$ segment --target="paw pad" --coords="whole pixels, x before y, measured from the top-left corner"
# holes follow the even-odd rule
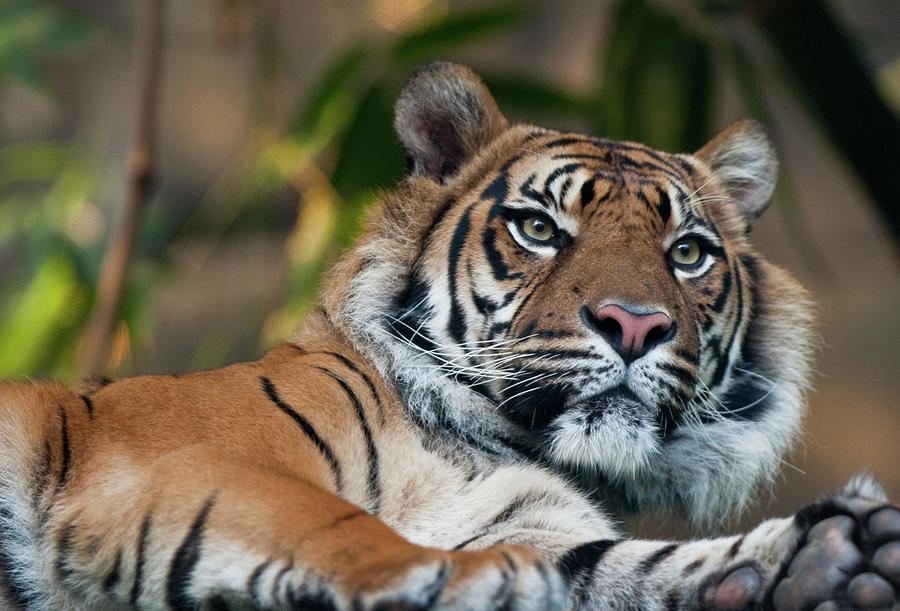
[[[808,531],[805,542],[790,562],[785,577],[776,585],[771,600],[778,611],[798,611],[812,608],[816,611],[826,611],[850,609],[888,609],[899,603],[900,579],[900,511],[892,506],[873,510],[870,500],[853,498],[846,502],[839,498],[836,503],[851,515],[833,515],[814,524]]]
[[[871,535],[878,540],[894,538],[900,538],[900,510],[893,507],[886,507],[875,512],[871,515],[868,521],[868,528]]]
[[[880,608],[889,607],[894,600],[895,594],[893,587],[886,581],[876,574],[867,572],[855,576],[850,582],[847,588],[847,598],[850,603],[860,608]]]
[[[895,541],[881,546],[877,551],[873,557],[873,566],[880,572],[894,582],[894,584],[900,586],[900,541]]]
[[[758,596],[761,584],[761,578],[757,570],[750,566],[743,566],[727,574],[718,584],[709,588],[704,598],[706,608],[718,611],[735,611],[747,608]]]

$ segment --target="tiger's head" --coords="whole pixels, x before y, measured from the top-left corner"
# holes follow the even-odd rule
[[[693,155],[663,153],[643,145],[508,123],[477,76],[464,66],[435,62],[413,74],[396,104],[395,128],[409,156],[410,176],[376,207],[356,248],[338,265],[323,293],[323,304],[335,324],[375,361],[385,378],[395,382],[413,421],[435,434],[463,441],[492,454],[533,458],[560,468],[598,475],[608,496],[634,509],[681,507],[699,522],[715,520],[747,500],[755,484],[771,475],[799,427],[809,366],[811,309],[803,289],[786,273],[761,259],[747,241],[750,225],[770,202],[778,165],[767,133],[754,121],[737,122]]]

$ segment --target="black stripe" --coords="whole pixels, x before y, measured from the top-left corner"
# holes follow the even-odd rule
[[[517,279],[522,277],[522,273],[509,273],[509,267],[504,260],[501,252],[496,247],[497,233],[492,225],[496,218],[506,216],[510,213],[508,208],[501,203],[495,203],[490,209],[482,236],[482,246],[492,270],[493,276],[499,281],[511,279]]]
[[[529,333],[522,333],[521,336],[529,336],[529,339],[564,339],[583,336],[581,334],[563,330],[543,330],[539,329],[535,330],[534,329]]]
[[[596,354],[588,351],[578,350],[567,350],[563,349],[557,350],[536,350],[527,350],[527,353],[531,356],[540,357],[541,360],[556,360],[566,358],[580,358],[596,360]],[[604,372],[612,366],[604,366],[593,369],[600,373]]]
[[[580,190],[580,202],[582,209],[594,200],[596,196],[596,192],[594,187],[596,179],[592,178],[583,183]]]
[[[655,567],[657,565],[668,557],[678,549],[679,544],[673,543],[665,546],[657,550],[638,565],[636,571],[645,574],[651,572]]]
[[[559,195],[560,205],[564,203],[572,186],[573,182],[572,177],[567,177],[561,186]]]
[[[711,309],[717,313],[721,313],[730,294],[732,280],[732,276],[729,265],[729,269],[724,272],[722,279],[722,288],[714,303],[712,304]]]
[[[510,318],[509,322],[504,324],[503,326],[508,327],[518,320],[521,312],[536,292],[539,286],[541,278],[534,278],[535,282],[533,286],[526,284],[517,288],[517,290],[530,289],[530,291],[524,296],[516,307],[516,309]],[[493,326],[496,327],[500,326],[498,323]]]
[[[679,348],[675,351],[675,355],[691,363],[696,363],[699,357],[698,353],[694,351]]]
[[[291,558],[291,562],[287,565],[278,573],[273,581],[271,598],[278,601],[278,593],[280,589],[281,583],[283,579],[294,567],[294,562]]]
[[[34,596],[29,588],[29,584],[23,580],[16,570],[20,565],[20,559],[14,555],[6,546],[7,542],[16,538],[16,529],[10,524],[14,518],[12,512],[7,506],[0,506],[0,585],[5,593],[8,600],[17,608],[26,609],[34,602]]]
[[[657,188],[659,196],[659,202],[657,208],[664,227],[667,223],[671,214],[671,201],[668,194],[660,188]]]
[[[418,263],[422,258],[430,242],[432,234],[437,226],[456,202],[456,198],[450,197],[444,201],[438,211],[432,219],[430,224],[424,234],[424,239],[423,239],[416,257],[416,264],[413,268],[417,267]]]
[[[481,532],[467,539],[456,545],[451,549],[455,550],[459,550],[466,546],[472,542],[488,534],[485,532]]]
[[[565,577],[570,581],[577,577],[582,577],[590,574],[609,550],[620,541],[617,540],[605,539],[583,544],[567,552],[560,561],[559,566]]]
[[[206,601],[206,603],[203,608],[207,611],[228,611],[229,607],[227,603],[222,596],[216,595]]]
[[[447,272],[451,305],[448,323],[448,334],[456,343],[461,344],[465,337],[465,329],[464,318],[457,291],[457,268],[471,227],[470,216],[474,204],[465,210],[454,231],[448,252],[448,268]]]
[[[143,572],[145,560],[145,554],[146,542],[151,525],[152,516],[149,510],[145,515],[140,527],[135,564],[135,573],[134,580],[130,596],[130,605],[135,606],[141,594],[142,586]]]
[[[58,406],[58,410],[61,418],[61,456],[62,464],[61,466],[56,489],[56,493],[59,493],[62,488],[66,485],[70,461],[70,452],[66,413],[62,406]]]
[[[571,144],[588,144],[609,149],[606,153],[601,155],[586,153],[558,153],[553,155],[551,159],[589,159],[599,161],[614,167],[620,171],[622,166],[631,169],[646,171],[647,170],[660,172],[675,181],[685,181],[688,177],[679,170],[683,169],[672,164],[669,160],[665,159],[656,151],[639,145],[635,146],[630,146],[623,142],[602,139],[568,138],[550,144],[546,148]],[[639,153],[651,158],[655,162],[639,161],[626,155],[629,153]]]
[[[80,397],[84,403],[89,417],[93,419],[93,404],[91,399],[86,395],[81,394]]]
[[[696,559],[686,566],[682,571],[682,577],[686,577],[692,574],[698,569],[704,565],[707,559],[705,556],[700,558]]]
[[[718,365],[708,386],[713,389],[719,385],[730,368],[732,363],[729,359],[731,354],[732,349],[737,339],[738,334],[743,315],[743,303],[742,280],[738,269],[735,267],[728,276],[735,275],[736,297],[735,318],[730,326],[731,334],[727,346],[721,353]]]
[[[380,413],[381,409],[381,403],[380,396],[371,378],[349,359],[342,354],[330,351],[326,351],[325,353],[341,361],[346,367],[352,371],[362,379],[369,389],[377,405]]]
[[[520,510],[524,507],[530,505],[546,500],[548,494],[544,492],[530,492],[516,497],[487,524],[485,528],[488,529],[499,524],[507,521]]]
[[[742,545],[744,541],[744,537],[742,534],[729,549],[724,560],[729,561],[735,558],[739,552]]]
[[[32,489],[32,497],[31,499],[33,508],[38,514],[43,514],[41,506],[41,500],[50,486],[52,479],[52,459],[49,441],[45,441],[43,452],[41,452],[41,458],[38,462],[34,472],[33,481],[35,484]]]
[[[167,579],[167,590],[166,599],[171,608],[177,611],[190,611],[197,608],[188,591],[191,583],[192,575],[200,558],[202,551],[202,539],[206,520],[214,503],[215,493],[207,499],[195,518],[187,534],[173,556]]]
[[[74,522],[71,522],[62,527],[57,542],[57,548],[56,571],[60,581],[65,581],[71,571],[68,566],[69,556],[72,544],[72,540],[76,529]]]
[[[91,379],[90,382],[97,385],[101,388],[109,385],[114,381],[110,378],[105,376],[98,376]]]
[[[560,153],[553,155],[551,159],[581,159],[599,161],[613,167],[617,170],[617,175],[610,172],[602,172],[605,178],[620,177],[622,174],[623,166],[629,170],[634,170],[646,172],[647,170],[659,172],[674,181],[682,181],[686,178],[673,166],[657,156],[655,158],[658,163],[653,163],[645,161],[638,161],[627,156],[623,156],[620,151],[610,151],[605,154]],[[656,184],[657,180],[637,178],[637,182],[641,184]]]
[[[372,501],[372,513],[377,514],[380,508],[380,502],[381,494],[379,480],[379,461],[377,451],[364,409],[357,395],[343,379],[332,371],[322,367],[316,367],[338,382],[342,389],[351,401],[353,405],[366,442],[368,457],[368,484],[369,494]]]
[[[367,511],[361,510],[353,511],[334,520],[328,524],[320,528],[317,528],[317,530],[325,530],[334,528],[347,521],[355,519],[355,518],[370,515]]]
[[[336,481],[336,487],[339,493],[343,490],[342,472],[341,468],[330,447],[317,433],[312,425],[302,416],[281,400],[272,382],[265,376],[260,377],[263,390],[274,404],[297,423],[301,429],[313,443],[329,464]]]
[[[352,371],[362,379],[369,389],[376,403],[380,418],[383,420],[383,413],[380,396],[375,385],[370,377],[348,358],[344,355],[340,353],[332,351],[323,351],[319,354],[325,354],[333,357],[339,360],[345,366]],[[302,354],[307,355],[317,353],[310,353],[298,345],[291,343],[286,344]]]
[[[686,386],[691,387],[696,383],[696,376],[686,369],[670,363],[665,363],[659,367],[664,371],[671,374],[683,384]]]
[[[538,203],[549,210],[553,205],[552,201],[542,192],[536,190],[533,186],[534,181],[536,178],[536,174],[531,174],[521,186],[520,185],[519,191],[522,196]]]
[[[632,191],[635,196],[644,206],[650,214],[650,216],[652,219],[656,212],[656,208],[650,201],[642,189],[635,190],[637,191]]]
[[[249,591],[254,602],[261,603],[259,595],[259,580],[266,569],[270,566],[273,561],[272,557],[269,557],[255,568],[249,577],[247,583],[247,590]]]
[[[509,598],[516,581],[517,569],[512,557],[505,551],[501,551],[500,553],[506,564],[506,570],[501,570],[502,581],[489,601],[491,603],[487,608],[498,608],[499,603],[506,603],[503,608],[509,608]]]
[[[305,611],[337,611],[339,608],[332,592],[316,589],[311,591],[305,590],[298,591],[294,590],[289,591],[287,597],[290,608]],[[362,605],[355,605],[353,609],[361,609]]]
[[[585,167],[583,163],[570,163],[555,169],[547,178],[544,183],[543,190],[543,196],[558,208],[563,204],[562,197],[560,197],[560,201],[556,202],[550,189],[552,183],[561,176],[570,174],[574,171]]]
[[[120,547],[117,551],[116,556],[112,570],[110,572],[104,580],[103,585],[103,589],[108,592],[119,583],[121,576],[121,563],[122,551]]]
[[[510,273],[509,268],[504,259],[501,251],[496,247],[497,233],[495,229],[490,226],[486,226],[482,233],[482,246],[485,252],[486,257],[491,267],[492,273],[495,279],[499,281],[520,278],[522,273]]]

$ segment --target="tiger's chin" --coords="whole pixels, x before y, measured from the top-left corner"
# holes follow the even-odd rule
[[[597,396],[581,397],[566,408],[554,421],[546,433],[547,445],[544,453],[555,463],[566,467],[596,472],[614,480],[619,478],[630,477],[650,467],[654,456],[660,452],[661,438],[657,421],[651,410],[627,390],[615,390]]]

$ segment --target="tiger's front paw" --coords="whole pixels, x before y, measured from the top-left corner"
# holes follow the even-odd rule
[[[785,574],[772,591],[772,603],[778,611],[865,609],[900,609],[900,509],[882,502],[858,496],[840,496],[810,506],[798,513],[797,522],[806,529],[806,536],[788,565]]]
[[[563,579],[557,569],[527,548],[499,545],[482,551],[460,551],[411,560],[397,564],[396,559],[387,566],[369,568],[368,582],[354,598],[354,609],[380,610],[399,609],[406,611],[433,609],[438,610],[475,609],[484,610],[537,611],[563,609],[566,591]]]

